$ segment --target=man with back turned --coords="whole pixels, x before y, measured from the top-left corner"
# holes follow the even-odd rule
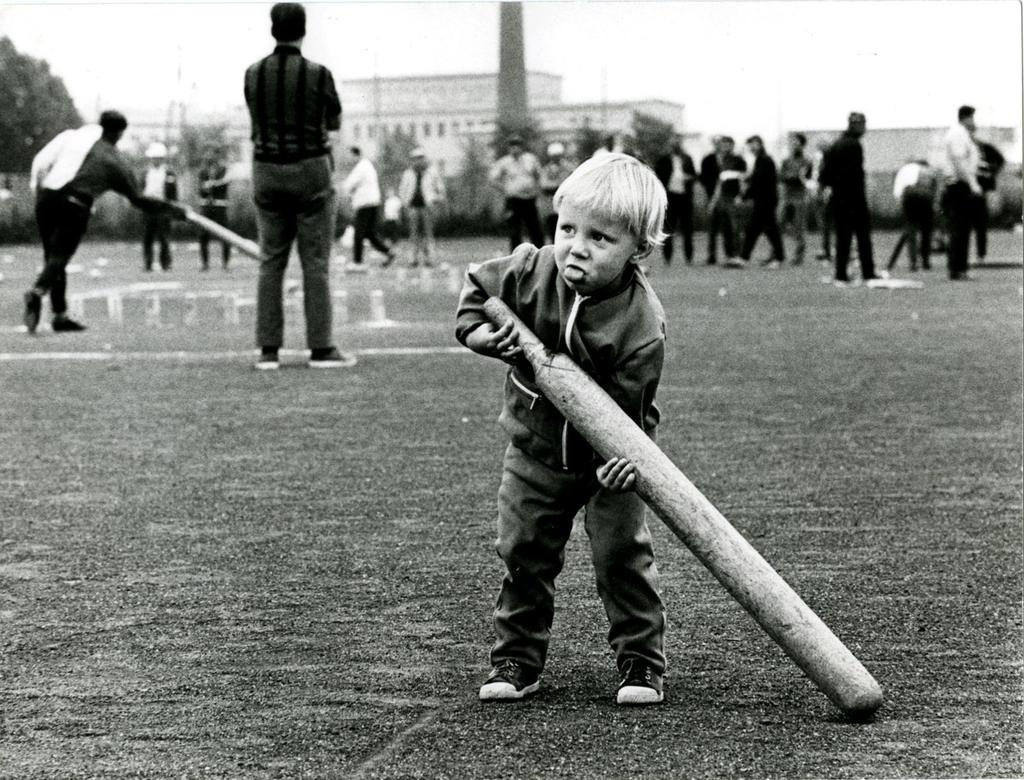
[[[292,244],[296,241],[302,269],[307,343],[311,351],[310,367],[331,368],[354,365],[355,356],[339,354],[332,341],[332,309],[329,282],[329,261],[335,211],[335,195],[332,185],[333,158],[330,132],[340,130],[341,105],[330,70],[300,54],[306,30],[305,10],[300,3],[278,3],[271,8],[272,34],[277,43],[273,53],[248,67],[245,76],[245,96],[252,124],[254,200],[256,204],[262,256],[258,283],[256,337],[261,353],[256,369],[278,369],[278,353],[283,340],[283,279]]]

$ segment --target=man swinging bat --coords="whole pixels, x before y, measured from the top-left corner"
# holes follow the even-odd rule
[[[43,245],[45,265],[33,286],[25,295],[24,323],[29,333],[34,333],[39,325],[43,297],[49,293],[53,318],[52,327],[55,332],[81,332],[86,327],[67,316],[66,289],[67,285],[66,268],[86,231],[94,200],[109,189],[124,195],[134,206],[151,213],[161,212],[176,218],[185,218],[185,210],[178,204],[144,196],[140,193],[132,171],[116,147],[127,126],[127,119],[118,111],[103,111],[98,124],[61,132],[33,158],[30,182],[36,197],[36,218]]]

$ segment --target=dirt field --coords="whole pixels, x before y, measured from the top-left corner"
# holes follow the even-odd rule
[[[303,352],[289,352],[277,374],[251,371],[252,309],[226,324],[215,300],[202,301],[194,323],[183,324],[184,303],[167,294],[159,326],[145,324],[145,298],[124,301],[124,326],[109,323],[102,300],[87,303],[85,335],[20,334],[21,300],[39,256],[32,247],[0,247],[0,716],[0,777],[708,778],[1022,777],[1022,273],[1020,268],[978,269],[974,283],[950,284],[941,270],[917,274],[925,290],[834,289],[817,263],[776,271],[652,265],[670,323],[668,363],[661,391],[661,446],[848,645],[885,687],[887,701],[872,723],[849,724],[662,525],[651,517],[669,622],[665,706],[627,711],[614,706],[615,673],[583,533],[574,533],[560,585],[554,639],[541,694],[520,706],[484,706],[476,700],[492,639],[490,615],[502,567],[493,550],[495,502],[504,437],[497,425],[502,365],[453,348],[453,300],[446,274],[338,276],[348,293],[349,324],[337,324],[340,346],[360,352],[359,366],[347,371],[306,371]],[[80,250],[70,292],[143,282],[181,281],[184,290],[255,293],[255,266],[239,258],[232,272],[200,274],[195,250],[181,245],[173,273],[144,279],[137,247],[88,244]],[[502,252],[498,239],[444,245],[456,266]],[[992,260],[1020,261],[1021,236],[1000,233]],[[301,306],[288,308],[287,348],[302,350]],[[373,289],[383,290],[390,326],[368,324]],[[878,235],[879,255],[894,237]]]

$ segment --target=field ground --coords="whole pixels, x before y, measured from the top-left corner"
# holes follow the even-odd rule
[[[670,324],[668,363],[659,397],[664,414],[660,445],[854,651],[886,689],[887,701],[871,724],[848,724],[657,519],[651,518],[669,618],[667,704],[628,712],[613,705],[615,677],[583,534],[575,531],[560,586],[553,645],[541,695],[519,706],[483,706],[475,699],[491,638],[489,615],[502,569],[491,544],[503,433],[497,428],[502,364],[451,351],[454,297],[440,273],[428,288],[392,273],[345,277],[351,323],[337,326],[340,346],[360,352],[360,364],[348,371],[304,371],[302,353],[277,374],[251,371],[251,308],[233,325],[205,307],[190,326],[169,298],[159,327],[146,326],[141,301],[125,302],[125,325],[112,325],[100,303],[89,304],[85,335],[19,334],[21,299],[39,256],[32,246],[0,249],[0,777],[676,778],[681,777],[1020,777],[1022,758],[1021,268],[980,269],[973,283],[949,283],[940,269],[921,274],[924,290],[834,289],[817,263],[776,271],[653,265]],[[86,244],[70,291],[143,281],[137,246]],[[180,245],[173,279],[192,289],[255,290],[255,266],[240,258],[231,272],[198,273],[195,250]],[[502,240],[444,244],[455,265],[501,253]],[[392,327],[369,327],[369,291],[382,288]],[[1021,236],[996,234],[997,260],[1020,261]],[[300,306],[289,308],[287,348],[302,350]],[[894,236],[877,236],[880,256]]]

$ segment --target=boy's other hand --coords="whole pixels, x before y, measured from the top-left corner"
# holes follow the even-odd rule
[[[496,330],[488,323],[482,324],[471,332],[466,340],[467,347],[480,354],[497,358],[514,365],[522,354],[522,350],[518,343],[518,333],[515,329],[513,324],[510,320]]]
[[[633,462],[625,458],[618,457],[612,459],[597,469],[596,476],[601,486],[611,492],[622,493],[634,490],[636,485],[636,469]]]

